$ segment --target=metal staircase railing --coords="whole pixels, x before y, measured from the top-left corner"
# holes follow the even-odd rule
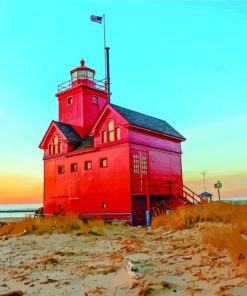
[[[198,195],[193,191],[189,188],[183,184],[181,184],[177,182],[173,182],[172,185],[174,189],[174,186],[177,190],[178,188],[178,197],[182,198],[185,202],[185,204],[196,204],[203,203],[207,202],[207,201]]]
[[[132,180],[132,195],[160,195],[167,196],[171,197],[166,199],[165,205],[161,206],[164,208],[164,206],[170,209],[173,209],[179,206],[184,205],[190,205],[204,203],[208,201],[198,195],[193,191],[189,188],[183,184],[177,181],[166,180],[159,178],[156,179],[146,178],[142,180]]]

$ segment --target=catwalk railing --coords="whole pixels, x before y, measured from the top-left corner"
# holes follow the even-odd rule
[[[93,78],[90,78],[84,75],[80,75],[75,79],[69,80],[58,85],[58,92],[61,92],[66,90],[72,87],[82,84],[89,87],[97,89],[103,91],[107,91],[107,79],[97,80]]]

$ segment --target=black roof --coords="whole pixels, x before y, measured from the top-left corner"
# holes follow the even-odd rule
[[[112,104],[110,105],[129,122],[134,125],[146,128],[152,130],[156,131],[169,135],[177,137],[182,139],[186,139],[182,135],[166,122],[166,121],[150,116],[134,111],[125,108]]]
[[[94,138],[92,137],[87,137],[82,139],[80,144],[79,145],[75,150],[79,150],[86,149],[94,147]]]
[[[82,139],[72,127],[68,124],[62,123],[63,122],[53,121],[56,125],[61,131],[69,141],[76,142],[80,142]]]

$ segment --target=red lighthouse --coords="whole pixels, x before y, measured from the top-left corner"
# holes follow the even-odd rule
[[[181,142],[186,139],[165,121],[109,103],[105,84],[95,79],[95,71],[85,66],[83,59],[80,66],[71,71],[71,80],[59,85],[57,94],[59,109],[59,121],[52,121],[39,146],[44,152],[44,214],[52,214],[71,211],[86,217],[91,216],[104,216],[105,220],[119,219],[127,221],[132,224],[149,224],[151,214],[161,210],[172,209],[182,204],[200,202],[201,198],[183,185],[182,176],[181,153]]]

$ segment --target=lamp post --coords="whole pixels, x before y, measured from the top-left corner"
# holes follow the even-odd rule
[[[206,179],[205,181],[206,177],[205,178],[207,171],[203,171],[202,173],[203,177],[204,188],[204,192],[206,192]]]
[[[214,185],[214,187],[218,189],[218,195],[219,203],[221,201],[220,196],[220,188],[222,188],[222,183],[218,180]]]

